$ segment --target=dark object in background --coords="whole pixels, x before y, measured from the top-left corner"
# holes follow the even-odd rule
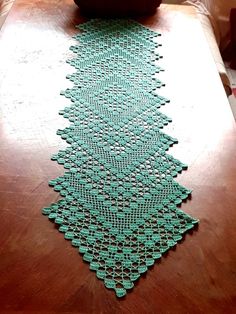
[[[137,16],[154,14],[157,8],[161,4],[162,0],[73,0],[79,6],[81,14],[86,16],[93,17],[116,17]]]
[[[223,59],[230,62],[230,68],[236,70],[236,8],[232,8],[234,9],[231,9],[230,17],[231,35],[231,39],[230,43],[227,47],[223,52]]]

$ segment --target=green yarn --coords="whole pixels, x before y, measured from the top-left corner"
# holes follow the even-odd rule
[[[155,92],[164,84],[153,76],[163,70],[154,63],[161,57],[155,50],[160,46],[156,41],[156,37],[160,35],[131,20],[102,20],[94,19],[78,27],[83,32],[73,37],[80,43],[69,48],[75,53],[75,57],[67,62],[76,68],[76,72],[66,77],[75,85],[60,93],[71,100],[70,106],[59,112],[72,123],[68,127],[56,133],[70,145],[51,157],[66,169],[64,175],[48,182],[63,198],[49,207],[43,209],[43,213],[60,225],[59,230],[65,234],[65,238],[72,241],[72,245],[78,248],[84,260],[90,263],[90,269],[96,271],[97,277],[103,280],[106,287],[115,290],[117,296],[122,297],[134,286],[134,282],[165,252],[175,245],[186,231],[192,228],[198,221],[176,208],[192,192],[173,180],[187,166],[166,153],[170,146],[178,142],[160,130],[172,120],[157,110],[169,101]]]

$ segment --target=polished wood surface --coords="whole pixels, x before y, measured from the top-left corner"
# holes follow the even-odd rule
[[[235,313],[236,295],[236,128],[227,99],[200,25],[192,7],[162,5],[155,16],[139,19],[142,23],[162,32],[162,50],[164,57],[161,62],[166,71],[160,76],[167,85],[159,93],[171,99],[171,103],[161,110],[173,118],[173,123],[164,130],[179,139],[179,144],[170,149],[170,153],[189,165],[189,169],[176,179],[193,191],[192,199],[182,205],[183,210],[201,220],[198,229],[190,233],[175,249],[170,251],[141,278],[131,293],[121,300],[116,299],[114,292],[105,289],[103,284],[82,260],[78,253],[48,219],[41,215],[41,208],[60,198],[47,185],[47,181],[63,173],[63,168],[50,160],[50,155],[66,145],[56,134],[56,130],[69,123],[56,113],[69,102],[58,94],[60,90],[70,86],[64,75],[74,71],[64,61],[70,54],[68,48],[73,41],[70,36],[75,32],[74,25],[83,21],[75,4],[68,0],[35,1],[17,0],[0,34],[0,101],[1,105],[0,174],[0,313],[108,313],[114,314],[127,313],[156,314]]]

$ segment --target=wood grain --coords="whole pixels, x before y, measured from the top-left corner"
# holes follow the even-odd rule
[[[58,195],[47,186],[47,181],[63,173],[63,169],[50,159],[50,155],[65,145],[56,134],[57,128],[62,128],[68,123],[56,113],[67,104],[67,100],[59,95],[59,91],[71,85],[65,80],[65,75],[73,71],[64,61],[70,54],[67,49],[73,41],[70,36],[75,32],[74,25],[83,21],[79,14],[79,9],[69,0],[35,1],[17,0],[0,34],[0,101],[1,105],[0,178],[0,313],[96,313],[112,314],[129,313],[154,314],[235,313],[236,297],[236,230],[236,129],[229,105],[199,22],[196,18],[195,12],[191,7],[162,5],[153,17],[139,19],[145,25],[162,32],[162,50],[164,57],[161,62],[166,71],[160,76],[167,85],[159,93],[171,99],[171,103],[161,110],[173,118],[173,123],[164,130],[180,140],[169,152],[189,165],[189,170],[178,177],[177,181],[194,190],[192,199],[182,206],[182,210],[202,220],[198,229],[187,235],[182,243],[172,250],[144,276],[140,279],[133,291],[122,300],[117,300],[113,292],[105,289],[103,283],[97,279],[76,251],[41,213],[41,208],[58,199]]]

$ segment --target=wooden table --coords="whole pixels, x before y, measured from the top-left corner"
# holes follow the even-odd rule
[[[178,138],[180,143],[171,149],[170,153],[189,165],[189,170],[178,177],[177,181],[194,190],[192,199],[182,206],[183,210],[201,220],[198,230],[186,235],[184,241],[171,251],[143,277],[139,281],[133,291],[123,300],[117,300],[113,292],[105,289],[102,282],[98,280],[76,251],[41,213],[41,208],[58,199],[58,194],[48,187],[47,181],[63,173],[63,169],[50,159],[50,155],[66,145],[55,133],[58,128],[62,128],[69,123],[56,114],[67,104],[67,100],[59,95],[59,91],[71,85],[65,80],[65,75],[73,71],[64,61],[70,54],[68,48],[73,41],[70,36],[75,32],[74,25],[83,21],[76,6],[69,0],[35,1],[17,0],[0,35],[0,92],[1,112],[0,225],[0,313],[135,313],[139,314],[233,313],[236,302],[236,161],[236,134],[235,125],[226,96],[194,9],[189,7],[163,5],[154,17],[140,19],[144,24],[162,32],[163,52],[164,58],[161,63],[166,70],[160,78],[167,83],[160,93],[173,101],[161,110],[173,118],[173,123],[164,131]]]

